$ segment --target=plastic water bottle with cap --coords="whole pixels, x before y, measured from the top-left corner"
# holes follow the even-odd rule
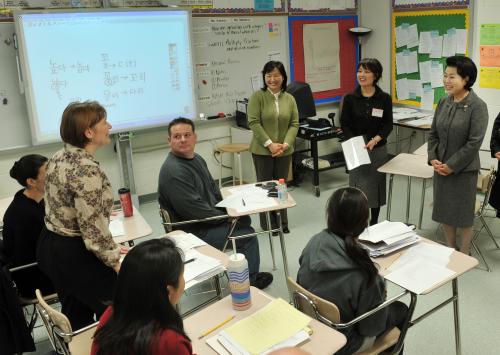
[[[231,294],[233,309],[242,311],[250,308],[251,304],[250,284],[248,263],[244,255],[236,252],[236,244],[234,238],[232,241],[234,253],[229,256],[229,260],[227,270],[229,277],[229,283]]]
[[[278,199],[280,203],[285,203],[287,200],[287,186],[284,179],[282,178],[281,177],[278,181],[278,188],[277,186],[278,194]]]

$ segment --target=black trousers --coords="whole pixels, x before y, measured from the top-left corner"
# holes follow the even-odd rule
[[[281,157],[273,157],[269,155],[260,155],[252,154],[255,168],[256,170],[256,177],[258,182],[273,180],[277,180],[281,178],[287,180],[292,160],[292,155]],[[280,210],[283,228],[288,228],[288,221],[286,209]],[[268,229],[265,213],[260,213],[260,220],[261,228],[264,230]],[[277,220],[276,213],[270,213],[272,229],[277,228]]]
[[[73,330],[77,330],[98,320],[106,308],[112,302],[117,275],[115,271],[103,263],[91,252],[87,250],[81,237],[72,237],[62,236],[50,231],[44,227],[39,238],[37,249],[37,261],[40,268],[52,281],[57,292],[62,305],[62,311],[70,320]]]

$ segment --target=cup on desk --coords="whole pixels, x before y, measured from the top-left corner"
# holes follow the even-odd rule
[[[130,191],[128,188],[120,188],[118,191],[121,205],[123,211],[124,217],[129,217],[133,215],[133,208]]]

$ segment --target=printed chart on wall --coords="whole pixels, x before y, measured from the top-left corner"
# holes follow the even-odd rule
[[[219,113],[234,113],[236,108],[236,101],[245,98],[249,98],[252,93],[262,87],[262,78],[261,71],[265,63],[270,60],[277,60],[283,62],[288,72],[288,54],[286,45],[287,33],[286,16],[248,16],[246,17],[201,17],[193,19],[194,80],[199,112],[210,116]]]
[[[295,16],[289,18],[289,29],[291,80],[308,83],[311,87],[313,94],[316,103],[340,101],[343,95],[353,90],[356,85],[357,39],[349,33],[348,28],[357,27],[357,16]]]
[[[392,58],[393,65],[392,76],[392,96],[394,102],[404,104],[418,106],[426,110],[432,110],[442,96],[446,95],[443,85],[443,75],[446,58],[450,56],[467,54],[468,42],[468,9],[459,10],[444,10],[409,12],[393,12],[393,24],[392,29],[393,33]]]
[[[500,23],[494,24],[481,24],[480,29],[480,64],[479,83],[481,88],[487,88],[500,89]]]

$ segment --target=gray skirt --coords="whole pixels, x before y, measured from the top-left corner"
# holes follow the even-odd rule
[[[433,198],[434,196],[433,206],[432,219],[437,222],[461,228],[465,228],[472,227],[473,223],[476,198],[476,190],[478,175],[477,171],[476,171],[448,175],[450,176],[441,176],[435,172],[433,179]]]
[[[386,204],[386,174],[377,171],[378,168],[387,162],[388,158],[386,145],[378,147],[371,151],[369,153],[371,164],[363,165],[353,170],[349,171],[349,186],[358,188],[364,192],[367,197],[369,208],[376,208]]]

